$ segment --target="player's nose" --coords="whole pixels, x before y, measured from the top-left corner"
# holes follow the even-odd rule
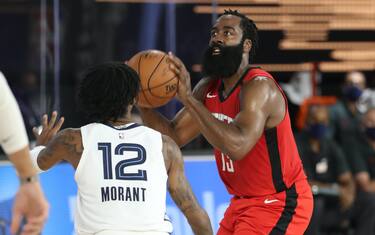
[[[212,44],[220,45],[224,45],[224,40],[218,37],[217,37],[212,40]]]

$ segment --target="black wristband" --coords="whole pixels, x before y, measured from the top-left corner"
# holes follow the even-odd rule
[[[24,178],[19,178],[20,182],[21,185],[34,182],[38,182],[39,180],[39,175],[36,175],[32,176]]]

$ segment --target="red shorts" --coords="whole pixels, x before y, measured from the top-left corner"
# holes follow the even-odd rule
[[[249,198],[243,198],[233,197],[229,206],[225,213],[224,217],[220,224],[218,235],[263,235],[267,234],[274,235],[279,235],[283,234],[292,235],[302,235],[309,224],[313,209],[313,199],[310,187],[307,180],[297,182],[291,187],[285,191],[275,194],[266,196]]]

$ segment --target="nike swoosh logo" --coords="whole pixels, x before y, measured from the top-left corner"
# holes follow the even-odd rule
[[[264,201],[265,204],[275,203],[273,202],[277,202],[280,200],[274,199],[272,200],[266,199]]]
[[[209,98],[215,98],[217,96],[215,95],[211,95],[209,92],[206,97]]]

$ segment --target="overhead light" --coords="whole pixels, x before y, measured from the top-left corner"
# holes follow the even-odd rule
[[[317,31],[306,31],[308,32],[300,31],[284,31],[284,40],[291,41],[314,41],[316,40],[321,41],[325,41],[329,38],[328,37],[327,31],[321,31],[323,32]]]
[[[298,64],[257,64],[253,66],[259,66],[263,69],[267,71],[274,72],[285,72],[304,71],[311,71],[313,68],[313,64],[311,63],[302,63]]]
[[[313,0],[315,1],[307,0],[279,0],[278,3],[284,5],[336,5],[334,6],[341,5],[351,5],[355,6],[362,5],[370,5],[374,4],[373,1],[369,0]]]
[[[282,40],[279,44],[280,49],[297,50],[333,50],[331,49],[340,50],[367,50],[370,48],[375,48],[375,42],[357,42],[353,41],[347,42],[339,42],[335,41],[325,42],[318,42],[298,41],[286,40]]]
[[[273,15],[265,14],[248,14],[247,17],[253,20],[257,23],[270,23],[283,22],[306,23],[325,23],[332,22],[336,24],[350,24],[354,22],[356,24],[366,24],[375,22],[375,14],[371,15],[332,15],[322,14],[308,15],[310,14],[302,15],[278,14]]]
[[[284,22],[277,22],[275,23],[256,23],[257,27],[261,30],[280,30],[301,31],[317,31],[321,32],[329,30],[329,24],[327,23],[304,23]]]
[[[370,71],[375,70],[375,62],[366,62],[348,61],[343,62],[319,62],[318,67],[319,71],[324,72],[346,72],[356,70],[366,71]],[[298,64],[254,64],[254,66],[259,66],[263,69],[270,72],[295,72],[314,71],[314,63],[300,63]],[[196,64],[191,68],[195,72],[201,72],[201,64]]]
[[[261,30],[269,31],[270,30],[275,31],[279,30],[302,31],[319,31],[338,30],[336,31],[343,30],[375,30],[375,22],[370,22],[365,22],[335,22],[329,23],[331,22],[323,23],[311,23],[305,22],[307,23],[284,22],[278,22],[270,23],[260,22],[256,23],[257,27]]]
[[[239,10],[242,14],[288,14],[292,13],[303,14],[309,12],[309,14],[315,13],[318,14],[324,14],[322,13],[328,14],[332,12],[327,8],[323,11],[317,11],[314,9],[306,9],[306,8],[302,6],[284,7],[263,7],[253,6],[249,7],[239,6],[220,6],[216,7],[208,6],[197,6],[193,8],[196,13],[210,13],[208,14],[215,13],[223,13],[225,9],[232,8],[230,9],[235,9]]]
[[[123,3],[166,3],[185,4],[212,4],[212,0],[96,0],[96,2],[102,2]],[[219,4],[247,4],[251,3],[255,4],[259,3],[264,4],[270,3],[268,4],[273,4],[277,3],[277,0],[217,0],[215,1]]]
[[[328,36],[328,32],[326,31],[292,31],[286,30],[285,32],[284,30],[284,35],[297,36],[301,35],[304,36]]]
[[[266,22],[264,23],[275,22],[327,22],[333,19],[336,16],[330,15],[248,15],[246,16],[250,18],[253,20],[257,23]]]
[[[270,23],[283,22],[304,23],[326,23],[331,22],[335,28],[336,24],[342,25],[349,24],[359,25],[359,27],[364,24],[371,24],[375,22],[375,14],[372,16],[368,16],[370,15],[364,16],[354,15],[350,16],[336,15],[246,15],[257,23]]]
[[[295,5],[352,5],[356,6],[363,5],[371,5],[372,3],[371,1],[361,0],[354,1],[352,0],[316,0],[312,1],[294,0],[214,0],[218,4],[245,4],[243,5],[254,4],[254,5],[259,4],[261,5],[268,4]],[[130,3],[174,3],[207,4],[212,4],[212,0],[96,0],[96,2],[107,2]]]
[[[331,56],[333,59],[340,60],[354,60],[359,61],[357,60],[365,61],[363,60],[370,61],[375,61],[375,50],[361,50],[357,51],[353,50],[336,50],[331,52]]]
[[[335,30],[374,30],[375,28],[375,20],[360,20],[356,21],[351,19],[350,20],[340,21],[334,21],[329,23],[329,28]]]
[[[223,13],[225,9],[229,8],[238,10],[244,14],[296,14],[300,15],[309,14],[309,15],[316,14],[351,14],[349,15],[358,14],[375,14],[375,5],[367,7],[365,6],[358,6],[352,7],[339,5],[331,6],[308,6],[310,7],[302,6],[270,6],[266,7],[260,6],[244,6],[232,5],[230,6],[220,6],[216,7],[208,6],[198,6],[194,7],[194,12],[199,13]]]
[[[304,71],[311,71],[313,68],[313,64],[311,63],[300,63],[296,64],[255,64],[252,66],[259,66],[263,69],[270,72],[285,72]],[[196,64],[192,66],[192,71],[196,72],[200,72],[202,71],[202,67],[201,64]]]
[[[289,40],[301,40],[318,41],[326,41],[328,37],[327,35],[301,35],[295,34],[297,35],[286,35],[285,34],[284,39]]]
[[[330,72],[349,71],[357,70],[364,71],[370,71],[375,70],[375,62],[353,61],[346,61],[344,62],[323,62],[319,64],[319,70],[323,72]]]

